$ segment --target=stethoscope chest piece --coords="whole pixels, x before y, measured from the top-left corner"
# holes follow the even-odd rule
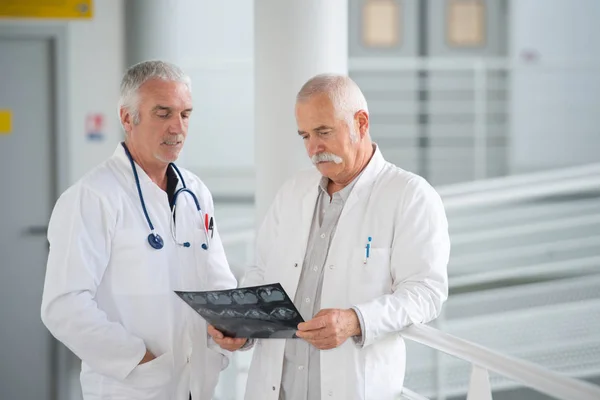
[[[159,234],[154,233],[154,227],[151,221],[146,208],[142,193],[138,175],[133,158],[124,142],[123,141],[122,145],[130,162],[134,177],[139,198],[145,218],[151,231],[147,238],[149,245],[154,249],[159,250],[164,247],[164,242],[162,238]],[[186,248],[191,247],[191,243],[187,241],[182,243],[176,240],[174,228],[174,217],[176,201],[179,194],[185,192],[189,194],[193,198],[195,206],[202,217],[202,213],[198,199],[192,191],[186,187],[182,174],[174,163],[170,163],[169,166],[172,166],[176,173],[183,187],[176,191],[173,198],[172,215],[170,222],[171,222],[171,232],[173,239],[177,244]],[[201,249],[208,250],[208,240],[208,226],[206,226],[204,231],[206,242],[201,245]],[[205,217],[208,221],[208,216]]]
[[[158,250],[163,248],[164,244],[164,242],[160,235],[159,235],[155,233],[150,233],[148,236],[148,241],[151,247]]]

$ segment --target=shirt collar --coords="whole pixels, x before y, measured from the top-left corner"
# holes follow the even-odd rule
[[[344,203],[349,197],[352,190],[365,170],[366,170],[366,165],[361,172],[346,186],[332,195],[339,195]],[[320,180],[319,185],[319,190],[324,194],[329,195],[327,190],[329,181],[329,178],[323,176]]]

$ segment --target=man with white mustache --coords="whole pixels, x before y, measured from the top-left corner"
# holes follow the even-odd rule
[[[446,215],[440,197],[424,179],[385,161],[379,147],[370,140],[368,104],[358,86],[345,75],[319,75],[309,80],[298,93],[295,111],[299,136],[317,170],[302,171],[283,185],[266,216],[257,235],[257,264],[247,272],[242,286],[280,282],[306,321],[298,325],[297,339],[262,339],[245,345],[255,347],[247,381],[246,400],[388,400],[400,398],[405,370],[405,347],[400,332],[411,324],[428,323],[438,316],[448,294],[447,269],[450,247]],[[242,344],[209,327],[209,332],[222,347],[234,351]]]
[[[227,353],[208,339],[206,323],[173,292],[234,288],[237,283],[229,268],[214,219],[214,207],[211,193],[198,177],[175,164],[186,138],[192,110],[191,81],[176,65],[158,61],[138,63],[127,70],[122,80],[118,110],[126,141],[117,145],[113,155],[82,178],[61,195],[53,211],[48,232],[50,247],[41,311],[42,320],[52,334],[82,360],[80,380],[84,400],[124,399],[155,400],[208,400],[212,398],[220,372],[228,363]]]

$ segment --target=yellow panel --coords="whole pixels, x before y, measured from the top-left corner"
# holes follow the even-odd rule
[[[368,0],[363,9],[363,23],[362,32],[364,44],[369,47],[393,47],[398,45],[401,40],[401,30],[399,18],[400,5],[395,0]]]
[[[10,110],[4,110],[0,109],[0,135],[6,135],[11,133],[12,129],[12,114]]]
[[[480,46],[484,44],[486,27],[485,12],[485,6],[481,0],[450,0],[447,17],[447,34],[448,42],[453,46],[463,47],[476,46]]]
[[[59,18],[74,19],[87,19],[92,18],[93,10],[93,0],[0,0],[0,18],[30,18],[53,19]]]

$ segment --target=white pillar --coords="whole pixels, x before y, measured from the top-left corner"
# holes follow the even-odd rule
[[[347,0],[258,0],[254,1],[255,62],[255,152],[256,178],[255,200],[257,224],[260,224],[278,189],[286,179],[301,168],[311,166],[298,134],[294,113],[295,97],[304,82],[316,74],[329,72],[346,74],[348,62],[348,9]]]
[[[181,13],[185,13],[187,5],[181,2],[170,0],[125,0],[126,34],[126,60],[127,68],[139,62],[158,59],[173,63],[185,69],[181,64],[182,54],[179,25],[181,20]],[[177,161],[178,165],[185,167],[185,146]]]
[[[126,61],[129,66],[142,61],[153,59],[159,59],[175,63],[179,61],[178,23],[179,19],[178,14],[183,12],[176,2],[169,0],[126,0],[125,4],[126,26]]]

